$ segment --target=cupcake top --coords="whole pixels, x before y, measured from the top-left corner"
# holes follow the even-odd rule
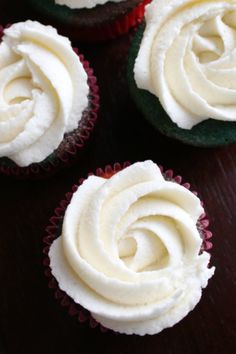
[[[157,165],[150,160],[129,166],[108,179],[91,175],[75,192],[65,214],[61,236],[53,242],[49,252],[52,273],[59,283],[59,287],[78,303],[91,312],[93,317],[104,326],[122,333],[143,335],[156,333],[175,324],[188,314],[200,300],[202,288],[206,287],[208,280],[214,273],[214,268],[208,268],[210,255],[206,252],[201,252],[202,241],[196,224],[203,211],[200,200],[183,186],[164,179]]]
[[[27,166],[33,163],[42,161],[52,153],[61,143],[65,133],[71,132],[76,128],[84,110],[88,105],[88,98],[89,88],[87,82],[87,75],[78,57],[73,50],[70,41],[57,33],[56,29],[50,26],[45,26],[37,22],[28,21],[17,23],[6,29],[0,45],[0,145],[0,157],[8,157],[21,167]]]
[[[134,70],[135,79],[138,87],[149,91],[158,97],[163,107],[169,116],[180,128],[189,129],[200,122],[209,118],[225,121],[236,121],[236,82],[235,78],[236,56],[236,3],[230,0],[218,1],[206,0],[202,1],[184,0],[155,0],[147,6],[145,16],[146,26]]]
[[[73,9],[92,8],[98,5],[103,5],[107,3],[108,2],[114,2],[119,3],[117,2],[127,1],[125,0],[55,0],[55,3],[59,5],[65,5],[72,9]]]

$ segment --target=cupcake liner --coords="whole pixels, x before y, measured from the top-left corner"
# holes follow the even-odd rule
[[[73,28],[69,30],[70,37],[85,41],[104,41],[116,38],[128,32],[132,28],[140,24],[144,16],[145,6],[152,0],[145,0],[125,15],[120,17],[116,20],[108,24],[94,28]],[[62,27],[62,32],[66,31],[66,27]]]
[[[145,28],[145,23],[142,23],[139,27],[133,39],[128,58],[128,68],[127,72],[129,88],[132,97],[135,103],[143,115],[152,125],[154,127],[163,134],[169,137],[180,141],[186,144],[199,147],[214,147],[227,145],[236,142],[236,122],[231,122],[221,121],[210,119],[204,121],[196,125],[191,130],[179,128],[169,117],[161,105],[158,98],[146,90],[138,88],[134,78],[134,70],[135,60],[138,54],[143,35]]]
[[[44,273],[48,280],[48,287],[53,290],[55,299],[61,304],[61,306],[66,308],[70,316],[75,317],[81,323],[88,323],[91,328],[95,328],[98,327],[103,333],[110,329],[105,328],[94,319],[88,310],[84,309],[81,305],[78,304],[63,291],[59,287],[59,285],[56,279],[51,272],[49,255],[49,251],[53,241],[61,235],[61,232],[64,215],[68,205],[69,205],[73,195],[77,190],[79,186],[86,180],[82,178],[77,185],[72,186],[72,192],[67,193],[64,199],[60,202],[59,206],[55,209],[54,214],[50,219],[50,223],[46,228],[46,235],[43,239],[43,259]],[[198,230],[202,240],[202,244],[200,254],[204,251],[208,251],[212,248],[212,244],[209,240],[211,239],[212,235],[211,231],[208,231],[209,221],[205,213],[199,217],[197,224]],[[93,175],[105,178],[109,178],[116,173],[130,165],[129,161],[122,164],[116,163],[113,165],[107,165],[104,169],[98,168],[95,173],[89,173],[88,176]],[[183,182],[180,175],[175,176],[173,171],[171,169],[164,171],[162,166],[159,167],[165,179],[179,184],[190,190],[196,195],[198,195],[197,191],[192,191],[190,183]]]
[[[59,30],[59,32],[75,40],[79,40],[89,42],[96,42],[110,40],[128,32],[133,27],[137,26],[142,20],[144,16],[145,6],[152,0],[140,0],[140,3],[131,9],[124,11],[114,19],[114,18],[103,23],[93,23],[95,25],[80,23],[79,16],[76,15],[76,9],[72,10],[62,5],[59,12],[59,5],[52,4],[51,2],[44,5],[35,0],[28,0],[34,8],[36,8],[38,12],[46,16],[47,20],[55,24],[55,25]],[[105,7],[106,5],[100,5]]]
[[[48,157],[40,163],[34,163],[26,167],[17,166],[14,162],[9,159],[4,157],[0,158],[0,173],[20,179],[41,179],[54,174],[59,170],[73,164],[77,159],[81,150],[83,150],[85,144],[90,137],[95,125],[97,118],[97,114],[99,107],[99,89],[97,84],[97,80],[89,63],[78,51],[76,47],[74,50],[78,56],[88,76],[88,84],[90,89],[89,96],[89,106],[85,109],[79,122],[78,127],[72,132],[65,135],[63,140],[57,149]],[[4,28],[0,25],[0,40],[3,35]]]

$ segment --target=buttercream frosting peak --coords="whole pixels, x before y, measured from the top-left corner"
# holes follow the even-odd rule
[[[163,107],[169,116],[180,128],[189,129],[200,122],[209,118],[226,121],[236,121],[236,86],[235,82],[236,54],[236,1],[226,0],[219,1],[203,0],[155,0],[146,7],[146,26],[134,69],[135,79],[138,87],[149,91],[158,97]]]
[[[88,104],[88,96],[89,90],[87,82],[87,75],[78,57],[74,52],[68,39],[59,35],[55,29],[50,26],[46,26],[34,21],[17,23],[6,29],[0,46],[0,156],[8,157],[20,166],[24,167],[36,162],[40,162],[50,155],[60,144],[65,134],[77,128],[82,113]]]
[[[95,319],[103,325],[116,331],[129,334],[133,333],[141,335],[158,333],[163,329],[173,325],[186,315],[200,300],[202,288],[206,286],[209,278],[214,274],[214,268],[208,268],[209,254],[205,252],[200,254],[202,241],[196,225],[203,211],[200,201],[195,195],[182,186],[164,179],[157,165],[150,161],[146,161],[129,166],[108,179],[91,175],[75,192],[65,214],[61,236],[51,246],[49,255],[52,272],[58,281],[60,288],[76,301],[90,311]]]

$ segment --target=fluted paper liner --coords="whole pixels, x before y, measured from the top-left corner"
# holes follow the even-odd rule
[[[84,41],[93,42],[105,41],[107,40],[116,38],[128,32],[132,28],[138,25],[142,22],[144,16],[145,10],[145,6],[152,0],[145,0],[125,15],[120,17],[116,20],[103,26],[100,26],[92,28],[79,28],[73,27],[69,29],[65,25],[61,30],[66,33],[73,38]]]

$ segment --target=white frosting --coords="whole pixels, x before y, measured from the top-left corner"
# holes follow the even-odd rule
[[[180,128],[189,129],[200,122],[209,118],[226,121],[236,121],[236,3],[232,0],[213,1],[209,0],[155,0],[146,7],[146,26],[134,70],[136,83],[138,87],[149,91],[158,97],[164,109],[170,117]]]
[[[125,0],[55,0],[55,3],[59,5],[65,5],[72,9],[73,9],[92,8],[98,5],[102,5],[107,3],[108,2],[112,2],[119,3],[117,2],[127,1]]]
[[[62,236],[53,242],[49,252],[51,269],[60,286],[74,301],[90,311],[95,319],[103,325],[121,333],[142,335],[156,333],[177,323],[193,309],[200,299],[202,288],[206,287],[208,280],[214,273],[214,268],[208,269],[209,254],[205,252],[199,255],[202,242],[196,224],[203,210],[199,199],[184,187],[172,182],[165,181],[157,165],[150,161],[132,165],[107,180],[101,177],[91,176],[82,184],[74,195],[64,217]]]
[[[57,148],[63,139],[65,133],[70,132],[76,128],[84,110],[87,106],[89,89],[87,82],[87,75],[78,57],[74,52],[68,39],[59,35],[55,29],[50,26],[45,26],[37,22],[28,21],[15,24],[6,30],[0,47],[0,157],[6,156],[21,166],[27,166],[35,162],[41,162]]]

